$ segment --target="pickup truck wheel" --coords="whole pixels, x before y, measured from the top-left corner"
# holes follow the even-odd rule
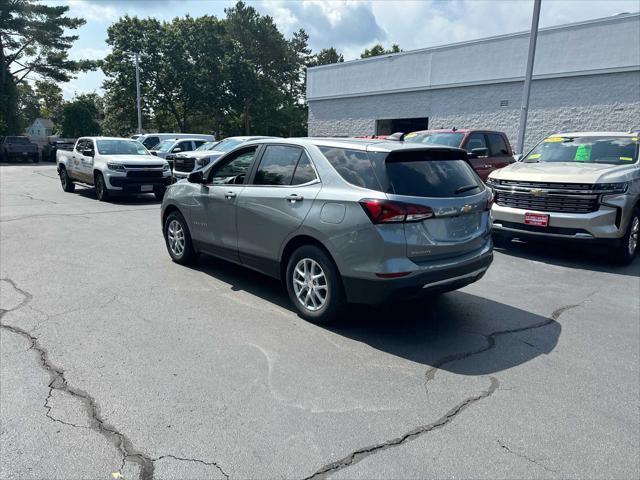
[[[59,169],[59,174],[62,187],[65,192],[71,193],[75,191],[75,184],[68,175],[65,167],[61,165]]]
[[[168,252],[174,262],[185,265],[193,262],[197,256],[193,246],[189,230],[186,222],[183,216],[179,212],[175,211],[169,214],[165,222],[163,231]]]
[[[494,246],[498,248],[505,249],[510,245],[512,238],[510,235],[503,233],[493,232],[492,236],[493,240]]]
[[[616,262],[623,265],[627,265],[633,262],[633,260],[636,255],[640,241],[640,210],[636,209],[633,213],[630,220],[629,225],[625,234],[620,241],[619,245],[613,248],[613,255]]]
[[[295,250],[288,261],[286,273],[286,285],[289,297],[301,317],[313,323],[320,324],[327,324],[334,320],[346,303],[340,274],[332,259],[321,249],[313,245],[304,245]]]
[[[99,172],[95,174],[95,187],[97,198],[101,202],[108,201],[109,197],[109,193],[104,180],[103,175]]]

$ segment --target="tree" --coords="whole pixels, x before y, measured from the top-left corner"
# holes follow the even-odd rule
[[[360,56],[360,58],[367,58],[376,56],[389,54],[402,52],[398,44],[393,44],[391,48],[387,50],[380,44],[376,44],[370,49],[366,49]]]
[[[0,11],[0,133],[14,133],[19,124],[17,120],[18,96],[18,86],[28,78],[44,78],[62,82],[70,80],[75,72],[95,68],[95,63],[87,60],[73,61],[68,58],[68,51],[78,36],[67,35],[65,31],[74,30],[84,24],[86,20],[66,16],[69,6],[52,6],[39,3],[33,0],[0,0],[2,4]]]
[[[58,123],[61,118],[63,104],[64,102],[61,88],[54,82],[39,80],[35,82],[35,94],[38,99],[40,106],[40,116],[42,117],[51,119],[54,123]]]
[[[310,66],[316,66],[337,63],[341,63],[345,61],[342,54],[338,53],[334,47],[329,48],[324,48],[317,54],[312,58]]]
[[[22,82],[17,85],[17,97],[18,101],[17,106],[17,116],[18,120],[17,127],[18,128],[17,133],[22,133],[36,118],[40,117],[40,106],[37,95],[29,84],[25,82]]]
[[[83,136],[97,135],[101,133],[101,129],[98,120],[100,115],[101,105],[100,97],[96,94],[83,94],[76,97],[71,101],[65,103],[62,109],[62,116],[61,135],[64,137],[73,138]]]

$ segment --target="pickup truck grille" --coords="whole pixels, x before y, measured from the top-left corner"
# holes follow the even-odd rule
[[[522,182],[502,180],[492,184],[495,196],[495,201],[498,205],[521,209],[548,212],[577,213],[590,213],[599,210],[598,194],[592,191],[594,185],[586,184],[552,183],[534,182]]]
[[[176,157],[174,163],[174,169],[178,171],[185,172],[190,172],[194,170],[195,164],[195,159],[188,157]]]
[[[126,176],[129,178],[162,178],[164,173],[160,170],[140,170],[138,171],[128,171]]]

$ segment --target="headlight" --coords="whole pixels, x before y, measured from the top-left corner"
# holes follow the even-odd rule
[[[618,183],[614,183],[594,184],[594,190],[600,193],[624,193],[628,190],[629,182],[622,182]]]
[[[195,164],[199,167],[203,167],[209,164],[210,162],[210,158],[208,157],[203,157],[205,158],[200,158],[196,159]]]
[[[125,168],[123,164],[115,163],[109,163],[111,162],[107,163],[107,167],[109,170],[123,172],[125,171]]]
[[[163,171],[169,171],[170,169],[170,167],[168,163],[165,163],[163,166]]]

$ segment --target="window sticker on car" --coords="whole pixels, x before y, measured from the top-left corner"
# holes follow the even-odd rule
[[[634,141],[638,141],[638,138],[636,137],[632,137],[632,139],[630,140]]]
[[[634,159],[631,157],[621,157],[623,156],[619,157],[620,160],[627,161],[631,161]]]
[[[536,159],[542,156],[540,155],[542,154],[533,154],[528,157],[531,159]]]
[[[563,137],[549,137],[544,140],[544,142],[549,143],[557,142],[561,142],[565,140],[564,139]]]
[[[575,161],[589,161],[590,159],[591,149],[591,145],[582,144],[577,147],[574,158]]]

